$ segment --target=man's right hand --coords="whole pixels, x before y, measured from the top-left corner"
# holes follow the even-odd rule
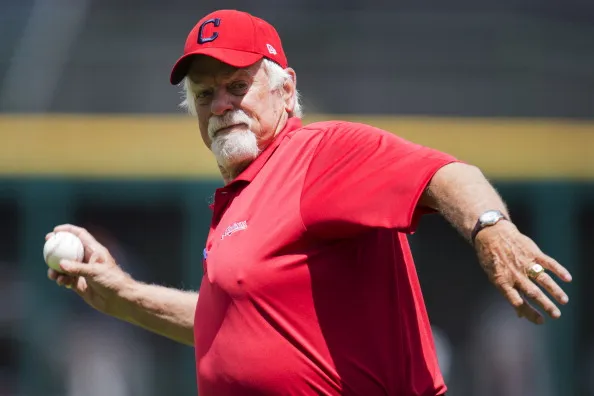
[[[72,233],[78,236],[84,245],[84,257],[82,262],[68,261],[64,260],[59,263],[63,273],[58,272],[52,269],[48,269],[48,279],[56,281],[57,285],[65,286],[72,289],[90,305],[99,311],[124,320],[125,313],[120,303],[120,296],[125,289],[133,285],[134,280],[118,266],[106,247],[102,245],[85,229],[77,226],[67,224],[55,227],[53,232],[46,235],[46,240],[50,238],[54,232],[64,231]]]

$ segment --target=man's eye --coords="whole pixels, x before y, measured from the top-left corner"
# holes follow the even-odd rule
[[[211,96],[212,94],[213,93],[209,90],[204,90],[206,91],[201,91],[196,94],[196,98],[199,99],[205,99]]]
[[[248,88],[248,84],[244,82],[238,82],[231,84],[229,88],[232,93],[236,95],[242,95],[246,93]]]

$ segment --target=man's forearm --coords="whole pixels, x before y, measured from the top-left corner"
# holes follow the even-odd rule
[[[184,344],[193,345],[193,329],[194,315],[198,297],[198,293],[179,290],[160,286],[134,282],[119,294],[123,300],[121,312],[118,316],[123,320]]]
[[[506,206],[500,196],[478,168],[463,163],[452,163],[441,168],[433,177],[420,201],[420,205],[432,208],[438,211],[470,242],[472,231],[480,215],[487,210],[499,210],[509,218]]]

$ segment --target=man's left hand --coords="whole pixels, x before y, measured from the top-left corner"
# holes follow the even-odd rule
[[[481,230],[474,241],[479,261],[491,281],[515,309],[519,317],[524,317],[536,324],[544,324],[544,319],[541,313],[529,304],[528,300],[532,301],[552,318],[557,319],[561,316],[561,312],[553,302],[542,290],[546,290],[558,303],[565,305],[568,301],[567,295],[546,271],[549,271],[565,282],[571,282],[571,276],[568,271],[555,260],[543,253],[537,245],[529,238],[521,233],[512,222],[503,220],[495,225]],[[529,276],[530,270],[535,264],[541,265],[545,271],[535,276]]]

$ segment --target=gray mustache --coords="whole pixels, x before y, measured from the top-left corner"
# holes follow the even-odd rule
[[[226,114],[222,116],[214,116],[209,120],[208,131],[209,137],[213,138],[217,131],[224,128],[234,125],[239,124],[245,124],[249,127],[251,123],[250,118],[244,112],[240,111],[235,112]]]

